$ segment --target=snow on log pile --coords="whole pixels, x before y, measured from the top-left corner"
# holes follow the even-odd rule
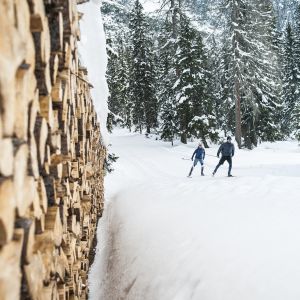
[[[87,78],[87,70],[81,66],[78,57],[77,45],[80,35],[76,0],[0,0],[0,200],[0,300],[33,299],[87,299],[87,274],[89,266],[89,258],[97,220],[103,209],[103,164],[106,150],[102,144],[99,125],[90,94],[91,85]]]

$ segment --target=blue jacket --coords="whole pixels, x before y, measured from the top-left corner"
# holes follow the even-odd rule
[[[194,157],[194,155],[196,159],[200,159],[204,160],[205,156],[205,149],[201,147],[202,148],[198,147],[194,152],[192,156],[192,161]]]

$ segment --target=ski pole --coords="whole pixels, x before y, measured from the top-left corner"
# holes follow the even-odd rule
[[[219,156],[214,155],[206,154],[206,156],[215,157],[217,158]]]

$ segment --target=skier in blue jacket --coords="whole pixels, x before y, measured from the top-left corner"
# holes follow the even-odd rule
[[[204,167],[205,149],[203,147],[202,143],[199,143],[198,147],[194,152],[191,158],[192,162],[194,160],[193,166],[192,167],[189,173],[188,177],[190,177],[192,174],[194,168],[197,164],[199,161],[201,165],[201,176],[204,176]],[[195,156],[195,160],[194,158]]]

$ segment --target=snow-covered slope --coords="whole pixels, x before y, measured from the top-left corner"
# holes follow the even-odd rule
[[[222,166],[215,177],[209,176],[217,162],[216,148],[207,149],[205,177],[200,177],[200,167],[196,168],[192,178],[186,178],[192,162],[181,158],[190,158],[196,144],[178,145],[172,148],[169,144],[142,136],[118,131],[112,137],[112,151],[120,157],[115,166],[115,172],[106,178],[106,207],[104,215],[100,222],[98,237],[98,252],[90,276],[91,300],[106,300],[118,299],[137,300],[284,300],[300,300],[300,200],[300,149],[296,143],[286,142],[271,144],[264,144],[252,151],[238,150],[234,158],[233,174],[238,177],[227,178],[227,165]]]

